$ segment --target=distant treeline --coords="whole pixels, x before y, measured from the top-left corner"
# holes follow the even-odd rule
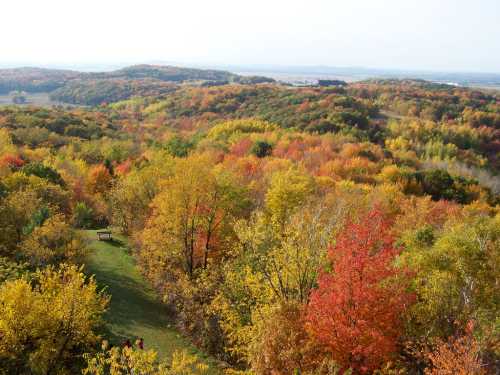
[[[24,91],[29,93],[50,92],[52,99],[67,103],[85,105],[96,105],[123,100],[135,96],[152,96],[161,95],[171,91],[173,82],[178,84],[188,82],[199,84],[217,85],[231,83],[251,84],[275,82],[271,78],[253,76],[241,76],[225,71],[184,68],[168,66],[137,65],[110,72],[87,73],[65,70],[57,70],[36,68],[0,69],[0,94],[6,94],[12,91]]]

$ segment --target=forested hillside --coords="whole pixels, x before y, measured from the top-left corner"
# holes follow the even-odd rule
[[[411,80],[366,81],[341,87],[292,87],[275,84],[244,84],[239,77],[212,71],[153,69],[137,67],[106,74],[69,78],[53,93],[68,102],[97,105],[83,108],[0,107],[0,374],[108,374],[114,365],[118,374],[200,374],[208,370],[198,359],[183,351],[161,365],[153,351],[123,347],[102,328],[111,295],[84,272],[89,249],[81,230],[107,228],[128,238],[139,271],[159,296],[178,332],[219,363],[221,374],[413,374],[494,374],[499,372],[500,344],[500,95],[493,93]],[[227,81],[220,85],[198,85],[171,83],[184,80]]]
[[[0,69],[0,94],[4,94],[13,91],[42,92],[48,92],[60,87],[64,84],[65,81],[73,79],[79,76],[80,73],[72,71],[50,69],[34,68],[17,68],[13,69]]]
[[[127,99],[133,96],[154,96],[164,94],[171,91],[176,85],[188,82],[200,85],[217,85],[231,83],[238,83],[249,84],[274,82],[270,78],[254,76],[241,76],[229,72],[218,70],[197,69],[155,65],[137,65],[109,72],[81,72],[62,70],[34,68],[0,69],[0,94],[7,94],[14,91],[22,91],[30,93],[48,92],[53,100],[71,104],[84,105],[96,105],[114,102]]]

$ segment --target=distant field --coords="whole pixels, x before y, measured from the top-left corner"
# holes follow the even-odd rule
[[[370,79],[423,79],[431,82],[447,84],[454,86],[470,87],[472,88],[500,91],[500,74],[451,73],[407,72],[363,69],[350,68],[326,68],[303,68],[303,70],[290,69],[285,68],[279,71],[267,70],[262,71],[256,70],[247,71],[243,70],[235,70],[235,73],[244,76],[253,75],[266,76],[285,83],[300,85],[314,84],[320,79],[339,79],[350,83]]]
[[[500,84],[496,85],[488,86],[469,86],[471,87],[479,89],[488,90],[495,92],[493,93],[498,93],[500,90]]]
[[[66,103],[64,103],[57,101],[51,101],[49,92],[44,92],[40,93],[26,93],[25,96],[27,100],[25,104],[20,105],[27,106],[31,105],[40,106],[50,106],[59,105],[70,106]],[[0,106],[11,105],[15,104],[12,101],[12,96],[8,94],[3,94],[5,95],[0,95]]]

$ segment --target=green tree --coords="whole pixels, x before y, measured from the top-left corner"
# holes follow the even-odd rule
[[[498,312],[500,308],[500,291],[498,287],[500,280],[500,215],[493,217],[482,216],[469,219],[462,223],[449,223],[444,232],[436,234],[437,238],[433,241],[415,242],[410,250],[402,256],[402,262],[415,270],[416,274],[414,285],[418,298],[413,310],[417,332],[425,331],[427,335],[445,338],[455,333],[458,328],[464,330],[470,319],[475,320],[477,334],[483,337],[485,341],[500,334],[500,322],[498,318]]]
[[[84,202],[77,202],[73,210],[72,222],[75,227],[80,228],[91,228],[93,224],[94,218],[93,212],[92,208],[87,206]]]
[[[42,206],[41,208],[34,212],[30,220],[27,225],[23,228],[23,235],[27,235],[31,234],[36,227],[40,227],[50,216],[51,214],[49,208],[46,206]]]
[[[54,184],[56,184],[64,187],[65,183],[61,176],[57,171],[52,168],[41,163],[29,163],[21,168],[21,172],[22,172],[28,176],[33,175],[47,180]]]
[[[171,155],[177,157],[187,157],[190,150],[194,147],[194,143],[191,141],[186,139],[179,136],[175,136],[170,138],[168,142],[164,145],[166,151]]]
[[[273,148],[271,144],[265,141],[258,141],[253,144],[253,145],[250,150],[251,153],[260,158],[262,158],[271,155],[272,151],[272,147]]]

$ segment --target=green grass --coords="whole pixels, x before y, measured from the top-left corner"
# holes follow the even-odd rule
[[[50,100],[50,93],[46,92],[41,92],[39,93],[25,93],[26,100],[27,100],[25,104],[20,104],[17,106],[33,106],[50,107],[56,105],[60,105],[72,107],[76,107],[75,105],[71,105],[66,103]],[[7,94],[3,94],[5,95],[0,95],[0,106],[11,105],[16,105],[12,101],[12,96]]]
[[[105,335],[113,345],[118,345],[128,338],[133,344],[136,339],[142,337],[146,349],[153,349],[157,351],[160,359],[169,359],[175,350],[187,350],[190,354],[195,354],[204,362],[210,366],[209,374],[219,374],[214,361],[198,350],[173,327],[173,322],[169,320],[165,306],[159,301],[156,294],[149,284],[142,278],[128,249],[126,238],[114,235],[114,241],[96,241],[96,231],[90,230],[84,232],[90,242],[89,246],[91,250],[86,262],[86,273],[94,274],[99,286],[105,288],[107,294],[111,295],[111,300],[109,308],[105,315],[106,327]]]

